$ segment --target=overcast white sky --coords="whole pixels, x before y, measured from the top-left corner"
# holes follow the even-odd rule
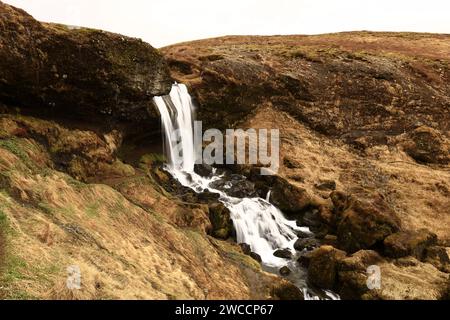
[[[120,33],[141,38],[157,47],[184,41],[224,35],[241,34],[263,35],[284,34],[313,34],[333,32],[361,30],[386,31],[406,31],[450,33],[450,0],[223,0],[219,1],[209,0],[2,0],[5,2],[23,8],[39,20],[91,27]]]

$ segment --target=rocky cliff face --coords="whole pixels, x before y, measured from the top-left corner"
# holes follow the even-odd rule
[[[204,40],[172,46],[163,49],[175,78],[191,85],[200,105],[200,117],[217,126],[228,126],[248,115],[265,102],[270,102],[277,108],[313,129],[330,137],[338,137],[357,144],[386,144],[389,139],[422,126],[445,132],[449,130],[450,103],[448,94],[450,74],[449,63],[450,35],[436,35],[377,33],[366,32],[317,36],[231,37]],[[444,140],[446,148],[436,153],[447,153],[444,159],[434,159],[439,162],[448,163],[448,140]]]
[[[255,178],[249,168],[237,166],[236,170],[272,190],[271,202],[284,203],[288,214],[316,232],[316,239],[301,239],[296,246],[302,253],[299,264],[309,269],[309,282],[317,286],[337,290],[343,298],[374,299],[438,299],[444,297],[449,277],[445,266],[449,264],[450,216],[449,206],[450,174],[450,145],[449,141],[450,100],[449,91],[450,35],[358,32],[316,36],[224,37],[179,44],[162,49],[176,80],[188,84],[199,105],[198,118],[204,121],[204,127],[227,128],[278,128],[281,133],[281,176],[288,182],[285,187]],[[380,266],[383,285],[378,289],[369,291],[367,268],[372,265]],[[321,244],[332,245],[308,252]],[[299,212],[291,212],[294,203]],[[292,198],[292,194],[303,195]]]
[[[85,117],[104,115],[118,119],[146,121],[150,114],[156,116],[151,100],[151,96],[168,94],[172,83],[165,61],[156,49],[138,39],[134,39],[102,31],[51,24],[44,24],[35,20],[22,10],[0,3],[1,18],[0,23],[0,101],[25,108],[36,109],[53,114],[81,115]]]

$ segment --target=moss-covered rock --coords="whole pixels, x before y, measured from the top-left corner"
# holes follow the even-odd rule
[[[233,231],[233,224],[231,219],[230,212],[222,203],[214,203],[209,205],[209,216],[212,226],[211,235],[219,239],[227,239],[232,235]]]
[[[311,253],[309,257],[308,276],[308,281],[312,284],[325,289],[334,289],[337,283],[338,265],[339,261],[345,257],[346,253],[331,246],[322,246]]]

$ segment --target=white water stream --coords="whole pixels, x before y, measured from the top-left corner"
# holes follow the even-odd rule
[[[289,266],[293,269],[298,269],[293,261],[289,261],[274,256],[274,252],[279,249],[289,249],[295,256],[294,244],[297,239],[296,231],[310,232],[308,228],[298,227],[295,221],[287,220],[279,209],[268,202],[269,194],[267,199],[257,198],[232,198],[222,191],[209,187],[211,182],[221,179],[221,177],[214,174],[212,178],[205,178],[195,173],[194,168],[195,163],[193,129],[194,107],[186,86],[182,84],[174,84],[169,96],[161,97],[155,97],[154,101],[160,113],[164,132],[164,144],[165,154],[168,159],[167,170],[183,185],[192,189],[197,192],[209,191],[220,195],[220,201],[230,210],[237,237],[237,242],[250,245],[252,251],[260,255],[263,265],[276,273],[282,266]],[[303,273],[300,279],[293,280],[305,288]],[[314,297],[304,295],[308,298]]]

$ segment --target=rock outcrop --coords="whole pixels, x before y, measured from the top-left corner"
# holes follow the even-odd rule
[[[167,94],[170,90],[172,83],[165,60],[157,50],[140,40],[102,31],[61,25],[40,23],[23,11],[0,2],[0,101],[17,107],[28,108],[34,110],[38,109],[41,114],[60,114],[72,117],[79,115],[86,117],[102,115],[124,120],[143,121],[149,119],[149,112],[156,118],[157,113],[150,100],[153,96]]]

